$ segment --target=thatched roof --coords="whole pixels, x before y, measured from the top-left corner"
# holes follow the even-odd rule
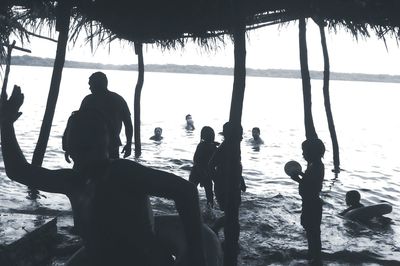
[[[72,14],[73,22],[71,28],[74,36],[83,29],[88,33],[90,39],[98,37],[101,42],[118,38],[136,42],[151,43],[158,43],[167,47],[178,43],[182,43],[189,38],[199,40],[202,44],[206,44],[208,40],[231,33],[237,19],[237,15],[232,4],[239,1],[241,5],[239,9],[245,17],[246,28],[250,29],[295,20],[301,17],[317,17],[326,21],[331,28],[343,26],[351,30],[355,34],[369,35],[368,26],[380,36],[391,33],[399,37],[400,15],[400,1],[396,0],[238,0],[106,0],[63,0],[72,5]],[[8,16],[26,26],[36,27],[39,22],[53,25],[56,17],[56,4],[61,1],[49,0],[3,0],[0,6],[0,17]],[[1,39],[10,31],[4,30],[0,24]],[[15,7],[23,8],[16,11]]]

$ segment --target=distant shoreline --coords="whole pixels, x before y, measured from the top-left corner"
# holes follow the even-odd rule
[[[163,65],[155,64],[145,64],[145,72],[187,73],[194,74],[223,75],[233,75],[233,68],[195,65],[185,65],[167,64]],[[377,82],[400,83],[400,75],[375,74],[347,73],[330,72],[330,76],[331,80],[353,81]],[[119,65],[95,63],[72,61],[65,60],[65,68],[83,68],[109,70],[133,71],[137,71],[137,64],[123,65]],[[247,68],[247,76],[261,77],[290,78],[301,79],[301,74],[299,70],[273,69],[257,69]],[[12,65],[52,67],[55,59],[28,56],[27,54],[22,56],[12,56]],[[323,71],[310,71],[310,75],[312,79],[323,79]]]

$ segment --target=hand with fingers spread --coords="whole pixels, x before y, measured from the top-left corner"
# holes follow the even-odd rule
[[[13,89],[13,91],[9,99],[5,97],[1,99],[0,116],[0,120],[1,124],[8,122],[14,123],[21,115],[23,113],[18,111],[22,105],[24,100],[24,96],[21,92],[21,88],[19,86],[15,85]]]

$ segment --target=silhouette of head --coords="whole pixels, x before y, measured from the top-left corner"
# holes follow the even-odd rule
[[[193,124],[193,120],[191,115],[189,114],[187,114],[185,118],[188,125],[192,125]]]
[[[69,153],[74,162],[74,163],[83,164],[95,162],[97,160],[101,160],[108,157],[108,152],[109,136],[106,122],[99,112],[92,110],[81,110],[73,113],[69,118],[65,132],[65,151]]]
[[[231,123],[232,122],[226,122],[223,126],[223,130],[222,134],[223,134],[225,140],[228,139],[235,138],[239,138],[241,141],[242,139],[243,129],[241,125],[239,131],[235,131]]]
[[[154,135],[159,137],[160,136],[162,135],[162,128],[160,127],[156,127],[154,130]]]
[[[102,72],[95,72],[89,77],[89,81],[90,89],[92,93],[95,93],[99,91],[103,91],[107,89],[108,85],[108,80],[106,75]]]
[[[208,126],[204,126],[201,131],[201,140],[205,141],[206,142],[213,142],[215,138],[215,134],[214,130],[210,127]]]
[[[320,139],[316,138],[314,139],[309,139],[305,140],[302,144],[303,155],[306,160],[309,161],[313,161],[320,160],[324,155],[325,151],[325,147],[323,143]]]
[[[360,193],[356,190],[351,190],[346,193],[346,204],[349,206],[355,205],[359,203],[361,198],[361,197]]]
[[[252,130],[252,135],[254,139],[258,139],[260,135],[260,128],[256,127],[255,126]]]

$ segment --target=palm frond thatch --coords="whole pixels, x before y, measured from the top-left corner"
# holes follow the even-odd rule
[[[159,0],[146,1],[132,0],[73,0],[72,7],[71,41],[75,42],[80,34],[85,34],[92,47],[96,44],[105,43],[118,39],[141,43],[153,43],[167,49],[185,45],[188,39],[192,39],[200,45],[207,47],[213,47],[217,42],[226,40],[224,36],[232,35],[236,21],[236,17],[233,9],[232,0],[173,0],[169,1]],[[388,35],[398,38],[400,22],[400,1],[394,0],[240,0],[247,30],[295,20],[302,18],[318,18],[328,22],[329,29],[335,31],[340,27],[346,29],[357,38],[361,36],[368,37],[373,33],[382,38]],[[45,25],[54,28],[57,14],[56,9],[57,4],[65,0],[8,0],[0,6],[0,15],[18,22],[28,32],[38,32]],[[0,28],[1,41],[9,35],[11,30]],[[12,28],[20,34],[25,31],[15,24]],[[26,38],[28,35],[20,36]]]

